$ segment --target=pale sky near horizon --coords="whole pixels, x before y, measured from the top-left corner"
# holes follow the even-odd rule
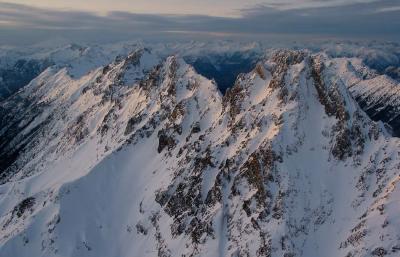
[[[215,16],[237,16],[240,14],[239,10],[243,8],[247,8],[266,2],[262,0],[186,0],[111,0],[67,0],[9,0],[5,2],[27,5],[44,8],[52,8],[68,10],[81,10],[95,12],[104,14],[110,11],[125,11],[135,13],[162,14],[177,14],[186,15],[197,14]]]
[[[135,13],[152,14],[170,14],[191,15],[196,14],[213,16],[232,17],[236,17],[241,15],[241,10],[249,8],[253,8],[259,5],[265,5],[279,9],[288,9],[314,7],[322,7],[337,6],[358,3],[366,3],[380,1],[378,0],[67,0],[11,0],[1,1],[0,2],[4,2],[20,4],[37,7],[64,10],[74,10],[87,11],[105,14],[111,11],[123,11]]]

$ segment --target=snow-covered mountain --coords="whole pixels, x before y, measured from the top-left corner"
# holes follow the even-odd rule
[[[361,60],[356,58],[337,58],[337,65],[338,74],[342,80],[344,80],[350,91],[363,110],[375,121],[383,121],[389,125],[393,135],[400,136],[400,83],[386,75],[379,75],[376,72],[366,68]]]
[[[0,100],[3,100],[25,86],[47,68],[51,67],[59,70],[66,67],[71,76],[78,78],[94,69],[108,64],[117,57],[122,58],[128,54],[134,47],[146,45],[156,55],[163,58],[173,55],[183,58],[185,62],[193,66],[199,74],[216,81],[219,89],[223,93],[233,85],[238,74],[250,72],[257,61],[264,57],[274,53],[278,49],[282,48],[282,41],[278,44],[271,42],[253,42],[211,41],[207,42],[195,41],[168,43],[146,43],[138,41],[129,41],[106,44],[107,45],[69,44],[52,42],[39,44],[28,48],[8,47],[0,47]],[[285,46],[290,49],[307,49],[315,53],[322,52],[332,58],[342,58],[350,61],[356,66],[369,67],[368,71],[371,78],[380,75],[387,75],[384,84],[379,91],[369,90],[360,95],[352,90],[363,109],[375,120],[380,120],[391,125],[396,136],[400,134],[399,118],[393,110],[400,108],[398,101],[392,99],[399,98],[397,90],[391,90],[393,84],[398,84],[400,77],[399,73],[400,61],[400,47],[397,43],[336,41],[315,43],[309,42],[286,42]],[[385,115],[380,111],[385,109]],[[365,75],[362,70],[361,77]]]
[[[354,65],[351,61],[303,51],[279,50],[259,62],[251,72],[239,76],[232,88],[222,95],[214,82],[200,75],[182,59],[176,56],[161,57],[140,45],[126,56],[74,76],[70,67],[48,68],[20,91],[0,104],[0,256],[141,256],[303,256],[337,257],[342,256],[398,256],[400,252],[399,184],[400,178],[400,141],[390,135],[383,123],[373,121],[359,106],[352,95],[366,82],[371,88],[377,77],[359,76],[361,70],[372,73],[367,67]]]
[[[79,78],[94,69],[108,64],[118,56],[125,56],[136,46],[141,44],[136,42],[127,42],[125,43],[117,43],[103,46],[95,45],[83,45],[73,44],[49,46],[45,45],[39,45],[28,48],[0,48],[0,100],[3,100],[13,94],[21,88],[27,85],[31,80],[35,78],[47,68],[50,67],[57,69],[68,68],[69,76]]]

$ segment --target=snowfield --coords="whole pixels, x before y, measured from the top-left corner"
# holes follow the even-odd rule
[[[138,44],[134,50],[109,62],[102,56],[79,60],[69,67],[49,67],[19,92],[0,103],[0,256],[118,257],[227,256],[341,257],[400,256],[400,190],[400,141],[391,135],[386,124],[372,121],[354,98],[376,89],[380,94],[390,94],[382,88],[382,81],[392,81],[385,77],[377,77],[357,59],[329,57],[325,54],[313,54],[307,51],[277,50],[261,60],[250,73],[240,75],[232,88],[222,95],[214,82],[201,76],[179,56],[161,56]],[[390,90],[397,90],[391,83]]]

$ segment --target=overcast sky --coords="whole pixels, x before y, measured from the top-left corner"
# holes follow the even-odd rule
[[[91,0],[9,0],[5,2],[0,1],[0,44],[29,44],[45,40],[58,38],[73,41],[83,41],[98,42],[137,38],[160,40],[174,39],[223,38],[227,37],[252,39],[265,38],[316,38],[333,37],[355,39],[372,39],[400,41],[400,0],[246,0]]]

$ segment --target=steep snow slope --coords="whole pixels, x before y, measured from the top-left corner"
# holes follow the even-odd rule
[[[391,126],[395,136],[400,136],[400,84],[394,80],[385,75],[379,75],[363,66],[361,60],[354,58],[350,59],[342,58],[338,58],[335,65],[338,75],[345,81],[354,97],[362,108],[373,120],[385,122]]]
[[[58,71],[48,69],[17,95],[2,103],[1,158],[2,184],[0,188],[0,256],[286,256],[398,256],[400,249],[399,199],[400,141],[390,136],[382,124],[371,121],[353,99],[348,89],[350,81],[344,79],[337,66],[338,60],[299,51],[276,51],[270,59],[258,63],[252,72],[239,76],[234,86],[222,97],[214,83],[197,74],[182,60],[173,56],[162,60],[144,49],[138,49],[126,57],[75,80],[65,69]]]

